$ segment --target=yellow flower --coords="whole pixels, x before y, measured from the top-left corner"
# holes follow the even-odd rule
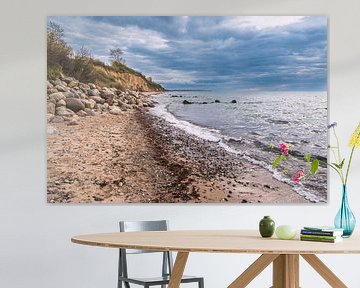
[[[354,147],[354,146],[356,147],[360,147],[360,121],[356,129],[352,135],[349,143],[349,146]]]

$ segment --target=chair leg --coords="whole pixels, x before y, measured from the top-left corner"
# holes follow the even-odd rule
[[[198,283],[198,287],[200,288],[204,288],[204,279],[200,279]]]

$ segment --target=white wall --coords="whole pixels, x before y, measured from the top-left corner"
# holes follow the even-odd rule
[[[45,36],[46,16],[54,14],[93,15],[253,15],[327,15],[329,19],[329,74],[330,120],[339,122],[339,130],[344,146],[359,119],[360,95],[360,40],[359,36],[360,18],[360,2],[356,0],[339,1],[319,0],[306,0],[302,1],[280,0],[273,1],[247,0],[195,1],[143,0],[62,1],[44,0],[22,1],[15,0],[2,2],[0,13],[0,93],[1,100],[0,113],[0,190],[0,287],[17,288],[75,288],[116,287],[116,250],[79,246],[70,243],[70,236],[77,234],[117,230],[117,220],[122,219],[155,219],[166,218],[171,221],[173,229],[217,229],[256,228],[259,219],[264,215],[272,215],[278,224],[289,223],[299,227],[306,223],[320,224],[331,223],[339,205],[340,197],[340,183],[332,172],[329,183],[330,199],[329,204],[301,206],[291,205],[116,205],[47,205],[46,200],[46,156],[45,83],[46,53]],[[224,288],[257,256],[192,254],[186,272],[205,276],[207,288]],[[357,274],[360,255],[321,256],[350,287],[360,287],[360,279]],[[360,220],[360,151],[357,152],[349,187],[350,201],[355,214]],[[329,287],[302,261],[301,272],[301,287]],[[255,288],[269,287],[271,273],[269,269],[250,286]],[[146,264],[138,262],[138,267]]]

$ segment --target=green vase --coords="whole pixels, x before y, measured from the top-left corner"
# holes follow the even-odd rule
[[[262,237],[272,237],[274,233],[275,229],[275,223],[271,218],[270,216],[264,216],[264,217],[259,223],[259,231]]]

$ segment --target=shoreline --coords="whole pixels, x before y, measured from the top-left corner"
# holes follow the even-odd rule
[[[74,127],[63,123],[49,123],[53,133],[48,134],[48,202],[53,203],[268,203],[311,203],[303,197],[297,194],[290,185],[276,180],[270,172],[226,151],[215,143],[197,138],[187,133],[142,109],[131,109],[115,115],[105,113],[90,117],[82,117]]]

